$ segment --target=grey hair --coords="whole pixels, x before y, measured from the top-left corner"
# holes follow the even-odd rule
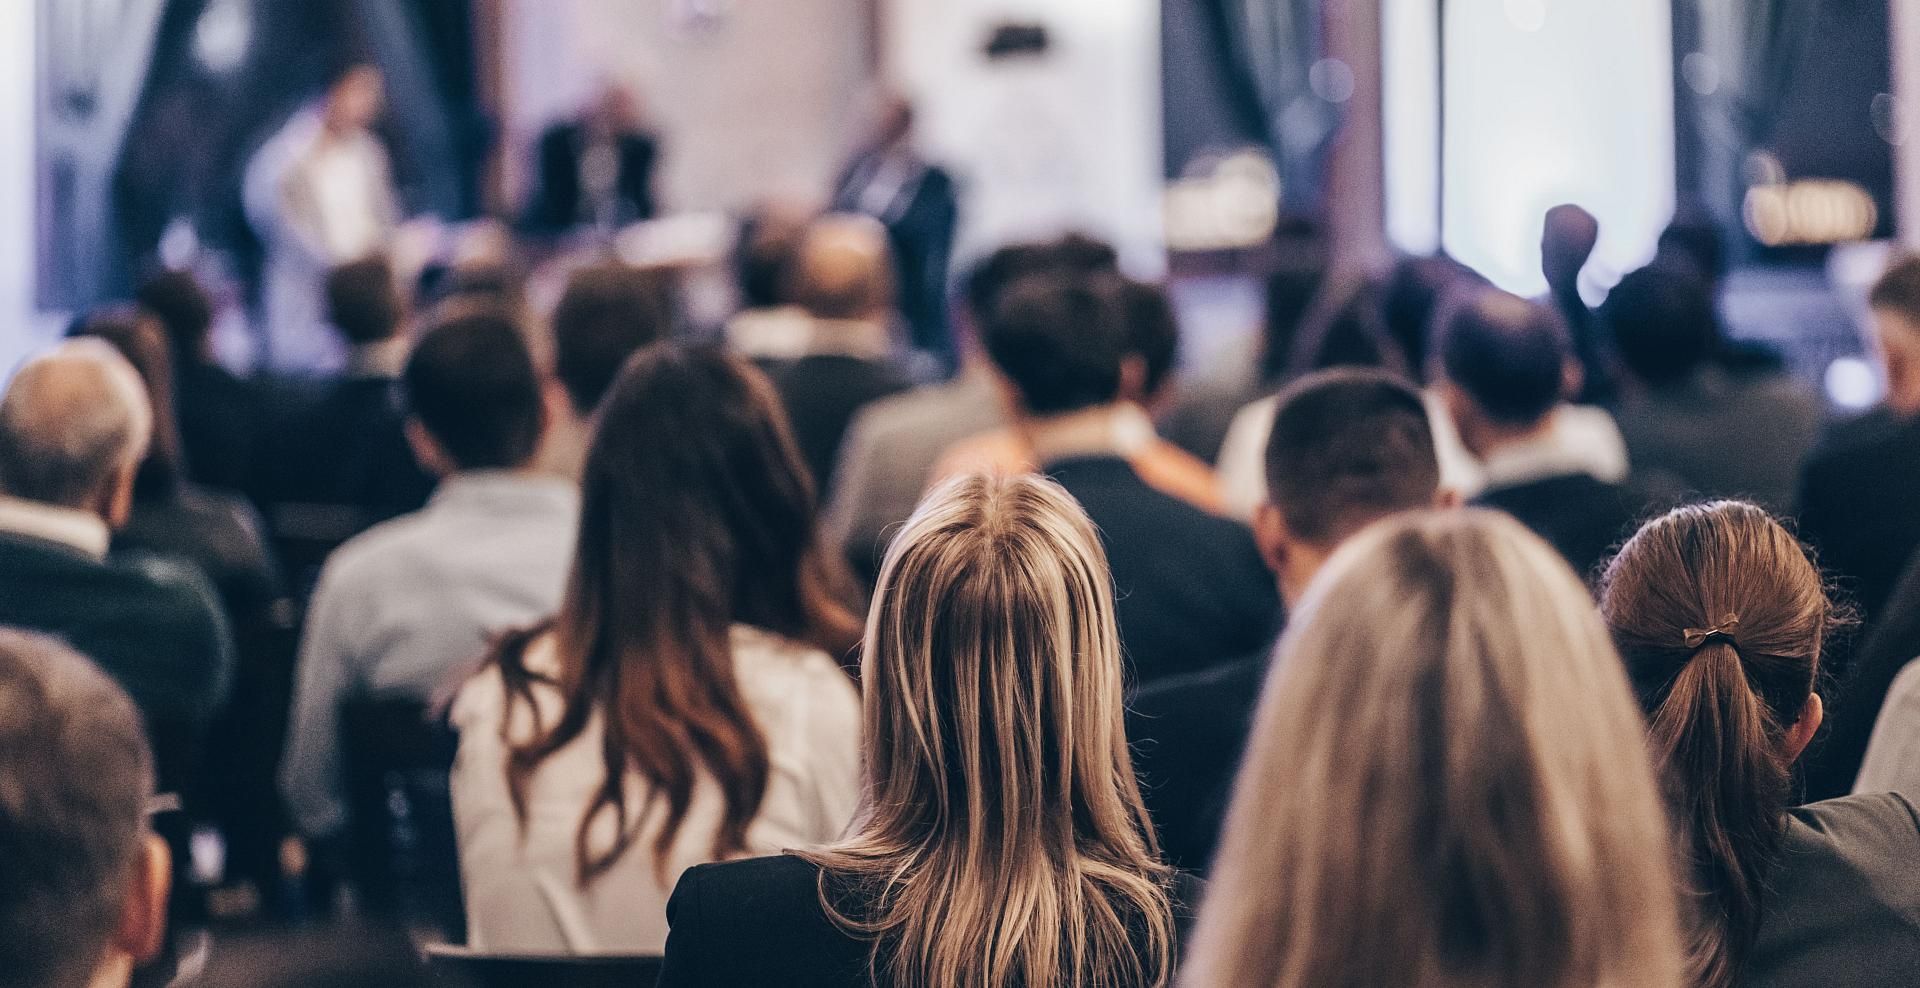
[[[112,346],[100,340],[82,339],[65,342],[29,360],[17,372],[0,401],[0,492],[27,500],[73,508],[87,508],[97,502],[120,472],[130,469],[143,458],[153,435],[153,413],[138,373]]]

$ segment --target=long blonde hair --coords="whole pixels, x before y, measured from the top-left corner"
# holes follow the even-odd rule
[[[987,985],[1035,988],[1159,986],[1171,977],[1172,925],[1167,879],[1135,781],[1123,728],[1121,661],[1109,573],[1099,537],[1067,492],[1045,479],[970,477],[953,480],[931,493],[887,552],[866,631],[863,659],[867,753],[864,795],[851,837],[833,847],[803,855],[822,867],[821,900],[844,930],[875,941],[870,967],[877,983],[908,988]]]
[[[1338,552],[1298,610],[1269,679],[1184,980],[1194,986],[1529,986],[1676,986],[1681,976],[1673,857],[1640,720],[1619,661],[1587,592],[1553,551],[1510,519],[1479,511],[1406,516],[1370,529]]]

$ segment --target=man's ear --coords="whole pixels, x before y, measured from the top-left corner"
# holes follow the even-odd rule
[[[113,531],[118,531],[125,527],[131,515],[135,482],[140,466],[140,461],[136,459],[128,462],[115,471],[108,489],[104,494],[98,513]]]
[[[167,843],[158,836],[148,835],[133,868],[118,928],[111,945],[137,965],[153,960],[164,948],[167,929],[167,908],[172,882],[172,858]]]
[[[1784,748],[1783,753],[1789,763],[1798,759],[1811,742],[1824,720],[1824,704],[1817,692],[1809,695],[1798,719],[1787,730],[1783,740]]]
[[[1466,501],[1459,490],[1450,486],[1442,485],[1436,489],[1433,504],[1434,509],[1444,511],[1456,509],[1462,506]]]
[[[1271,501],[1264,501],[1255,510],[1253,518],[1253,529],[1255,541],[1263,560],[1270,571],[1277,575],[1283,573],[1292,547],[1292,536],[1286,526],[1282,512]]]
[[[1144,406],[1149,404],[1153,396],[1146,393],[1147,367],[1145,360],[1137,355],[1129,355],[1121,360],[1119,380],[1119,396],[1125,400]]]
[[[406,420],[404,431],[410,448],[417,463],[430,475],[443,478],[455,472],[457,468],[448,454],[419,419],[410,417]]]

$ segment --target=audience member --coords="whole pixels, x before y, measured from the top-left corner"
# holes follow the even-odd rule
[[[1150,413],[1164,395],[1166,381],[1177,358],[1179,331],[1170,302],[1160,286],[1114,277],[1104,287],[1116,295],[1125,331],[1119,375],[1119,405],[1114,416],[1115,435],[1123,435],[1126,460],[1148,485],[1210,513],[1219,514],[1224,510],[1217,481],[1210,467],[1184,450],[1158,436]],[[1032,438],[1023,427],[1005,427],[973,436],[952,446],[934,467],[929,479],[934,483],[969,473],[1017,473],[1038,471],[1039,464]]]
[[[317,839],[335,836],[348,821],[342,781],[340,718],[343,701],[368,698],[434,699],[483,654],[492,635],[551,615],[561,598],[577,517],[577,494],[571,482],[536,471],[533,463],[550,420],[541,382],[518,327],[495,313],[454,316],[424,334],[407,363],[402,381],[411,413],[406,432],[421,463],[443,481],[426,508],[372,528],[329,557],[313,596],[299,658],[294,708],[280,784],[300,832]]]
[[[1838,642],[1830,653],[1847,653],[1849,670],[1843,675],[1826,674],[1833,687],[1823,730],[1801,762],[1803,794],[1810,801],[1834,798],[1854,792],[1894,791],[1920,795],[1920,779],[1909,784],[1914,769],[1908,768],[1912,713],[1918,677],[1912,670],[1920,653],[1920,562],[1910,563],[1883,609],[1883,616],[1859,639]]]
[[[1507,518],[1475,510],[1384,521],[1339,550],[1308,591],[1274,662],[1184,979],[1189,985],[1278,986],[1472,985],[1524,988],[1626,985],[1672,988],[1680,983],[1679,904],[1654,772],[1636,739],[1642,727],[1616,654],[1583,586],[1548,546]]]
[[[164,271],[140,284],[135,301],[159,321],[170,343],[175,385],[174,403],[181,439],[181,468],[187,480],[231,491],[251,491],[253,463],[264,404],[251,384],[238,378],[215,360],[211,333],[215,315],[213,302],[194,275],[186,271]]]
[[[330,322],[346,344],[346,369],[340,377],[323,380],[314,394],[292,399],[263,433],[255,489],[296,598],[304,599],[327,555],[340,544],[380,522],[420,508],[433,490],[434,480],[414,459],[404,433],[405,412],[400,380],[410,344],[400,330],[406,314],[389,263],[376,257],[339,266],[329,275],[325,286]]]
[[[134,480],[152,434],[151,407],[136,371],[105,342],[77,339],[30,360],[15,375],[0,403],[0,623],[55,635],[88,654],[121,683],[141,710],[155,749],[160,784],[175,792],[192,784],[206,724],[225,699],[231,662],[228,632],[214,590],[195,568],[159,558],[109,558],[112,531],[125,524],[132,509]]]
[[[1579,573],[1589,573],[1630,530],[1647,501],[1626,486],[1595,475],[1581,451],[1568,446],[1552,424],[1555,410],[1563,405],[1562,390],[1574,355],[1563,323],[1546,307],[1488,288],[1458,307],[1446,322],[1438,346],[1438,361],[1445,378],[1439,389],[1462,444],[1483,464],[1488,486],[1475,497],[1475,504],[1507,511],[1555,546]]]
[[[912,383],[897,361],[891,323],[894,313],[886,230],[866,217],[834,215],[816,221],[803,236],[792,264],[790,295],[810,318],[805,353],[793,360],[763,362],[783,402],[817,492],[832,490],[833,469],[843,435],[856,412],[871,402],[906,389]]]
[[[1627,275],[1610,293],[1600,312],[1620,355],[1623,388],[1616,416],[1635,470],[1669,474],[1696,496],[1749,498],[1780,511],[1790,510],[1802,463],[1817,441],[1823,412],[1816,397],[1783,375],[1733,375],[1714,361],[1721,336],[1714,301],[1704,281],[1679,266],[1651,266]]]
[[[148,831],[149,802],[155,787],[153,763],[138,712],[126,694],[85,658],[51,639],[0,630],[0,863],[0,988],[126,988],[136,966],[158,957],[164,945],[171,866],[167,845]]]
[[[554,620],[504,640],[481,675],[463,688],[452,715],[462,740],[453,783],[471,947],[504,953],[658,953],[665,943],[667,894],[682,872],[697,863],[818,845],[841,836],[854,810],[860,752],[859,695],[833,656],[850,651],[858,625],[833,597],[829,563],[816,536],[811,491],[774,394],[759,373],[737,358],[661,343],[631,360],[605,404],[586,463],[580,530],[566,596]]]
[[[1151,486],[1129,460],[1154,438],[1121,390],[1128,335],[1119,295],[1104,278],[1059,274],[1030,276],[1004,292],[985,329],[985,347],[1010,387],[1017,425],[1030,442],[1036,463],[1080,501],[1104,538],[1116,582],[1122,640],[1139,684],[1251,652],[1269,641],[1279,611],[1277,595],[1249,532],[1241,525],[1210,514]]]
[[[1601,229],[1596,216],[1577,205],[1563,203],[1548,210],[1543,221],[1541,245],[1542,270],[1548,286],[1547,302],[1560,314],[1566,328],[1579,372],[1576,400],[1585,404],[1609,404],[1615,393],[1615,355],[1605,328],[1585,302],[1580,289],[1580,277],[1597,245]]]
[[[179,434],[175,425],[171,363],[166,341],[150,317],[136,310],[105,310],[82,321],[71,335],[101,338],[115,347],[142,377],[152,414],[152,441],[135,477],[131,513],[111,543],[116,554],[156,556],[193,566],[214,585],[232,633],[236,659],[232,689],[235,700],[219,712],[209,730],[204,778],[218,781],[194,795],[194,810],[211,814],[226,836],[228,876],[266,883],[278,877],[279,801],[272,781],[286,724],[293,643],[292,610],[254,508],[235,495],[190,484],[182,475]]]
[[[793,260],[815,214],[804,206],[776,202],[758,208],[741,223],[732,259],[741,307],[726,322],[722,331],[724,342],[734,353],[756,360],[795,360],[807,351],[809,315],[791,302],[790,291]]]
[[[1881,617],[1894,585],[1920,545],[1920,513],[1912,509],[1920,497],[1920,257],[1909,257],[1894,264],[1870,292],[1875,340],[1886,374],[1887,394],[1877,409],[1833,428],[1810,458],[1803,473],[1798,500],[1800,531],[1818,551],[1821,563],[1852,596],[1869,624]]]
[[[570,275],[551,318],[555,373],[567,396],[566,411],[543,458],[549,467],[566,476],[579,476],[595,411],[629,357],[648,344],[672,336],[676,318],[676,290],[672,273],[664,269],[645,269],[614,262],[583,267]]]
[[[1402,511],[1444,504],[1428,416],[1418,393],[1382,372],[1328,371],[1302,379],[1282,394],[1266,454],[1271,499],[1255,516],[1254,536],[1289,608],[1297,606],[1308,583],[1340,544],[1377,519]],[[1139,690],[1130,708],[1128,730],[1143,791],[1169,863],[1187,870],[1204,872],[1212,857],[1272,650],[1264,648],[1210,670],[1165,679]]]
[[[1920,792],[1920,659],[1905,665],[1886,693],[1853,789],[1857,793],[1897,792],[1911,794]]]
[[[833,488],[829,492],[823,521],[830,540],[840,546],[862,578],[871,583],[891,530],[912,514],[940,457],[957,441],[998,428],[1005,420],[995,375],[979,344],[980,331],[1003,291],[1025,275],[1055,269],[1090,272],[1118,270],[1112,246],[1077,235],[1046,243],[1003,246],[974,267],[962,284],[963,318],[958,332],[963,366],[955,379],[875,401],[856,415],[845,436]]]
[[[1173,918],[1167,882],[1130,766],[1122,718],[1122,668],[1108,574],[1093,525],[1062,489],[1041,479],[967,477],[932,493],[888,550],[862,656],[867,752],[858,821],[849,837],[824,849],[690,869],[671,899],[663,986],[854,985],[1164,985],[1172,972]]]
[[[1698,905],[1688,951],[1689,983],[1706,986],[1888,985],[1907,981],[1920,967],[1920,884],[1912,881],[1912,863],[1920,857],[1920,812],[1904,796],[1853,796],[1790,809],[1793,764],[1820,728],[1824,708],[1817,692],[1823,643],[1836,620],[1819,573],[1800,544],[1759,507],[1736,501],[1680,508],[1648,524],[1624,546],[1605,574],[1600,604],[1649,717],[1651,746],[1669,777],[1672,812],[1691,866],[1681,886]]]

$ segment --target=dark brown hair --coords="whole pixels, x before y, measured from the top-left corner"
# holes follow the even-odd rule
[[[1412,387],[1382,370],[1336,369],[1305,377],[1281,393],[1266,451],[1266,472],[1270,499],[1279,509],[1288,529],[1299,538],[1327,544],[1341,541],[1374,520],[1397,512],[1433,506],[1440,481],[1437,453],[1425,405]]]
[[[1889,310],[1920,322],[1920,255],[1908,255],[1894,261],[1871,289],[1869,301],[1872,308]]]
[[[614,261],[581,268],[571,274],[552,317],[556,373],[577,413],[589,416],[607,393],[625,362],[643,346],[671,336],[675,320],[676,290],[673,272],[657,268],[638,268]]]
[[[858,640],[857,623],[833,596],[838,576],[816,538],[815,496],[772,387],[751,365],[712,349],[659,343],[637,353],[620,374],[605,402],[586,458],[576,556],[560,611],[548,627],[509,637],[495,654],[512,704],[532,702],[535,682],[556,686],[565,699],[562,716],[522,744],[509,739],[508,783],[520,819],[525,822],[527,782],[540,763],[577,738],[597,714],[604,724],[605,781],[583,814],[575,845],[581,885],[604,873],[638,839],[641,814],[629,813],[625,782],[631,772],[651,783],[648,801],[664,799],[668,813],[652,850],[660,868],[689,809],[700,769],[712,774],[725,798],[726,814],[713,843],[717,858],[740,852],[764,794],[769,774],[768,750],[734,679],[730,628],[747,624],[842,655]],[[548,629],[554,634],[561,672],[551,681],[525,667],[524,651],[532,639]],[[588,838],[601,814],[611,814],[619,827],[611,846],[596,847]]]
[[[1679,508],[1647,524],[1623,548],[1607,569],[1601,588],[1602,610],[1649,720],[1653,753],[1665,768],[1671,809],[1686,838],[1697,914],[1689,960],[1694,984],[1718,988],[1737,983],[1762,921],[1766,881],[1779,855],[1791,782],[1792,753],[1784,750],[1784,736],[1802,715],[1816,686],[1823,640],[1839,620],[1817,569],[1802,545],[1765,511],[1748,503],[1725,501]]]

